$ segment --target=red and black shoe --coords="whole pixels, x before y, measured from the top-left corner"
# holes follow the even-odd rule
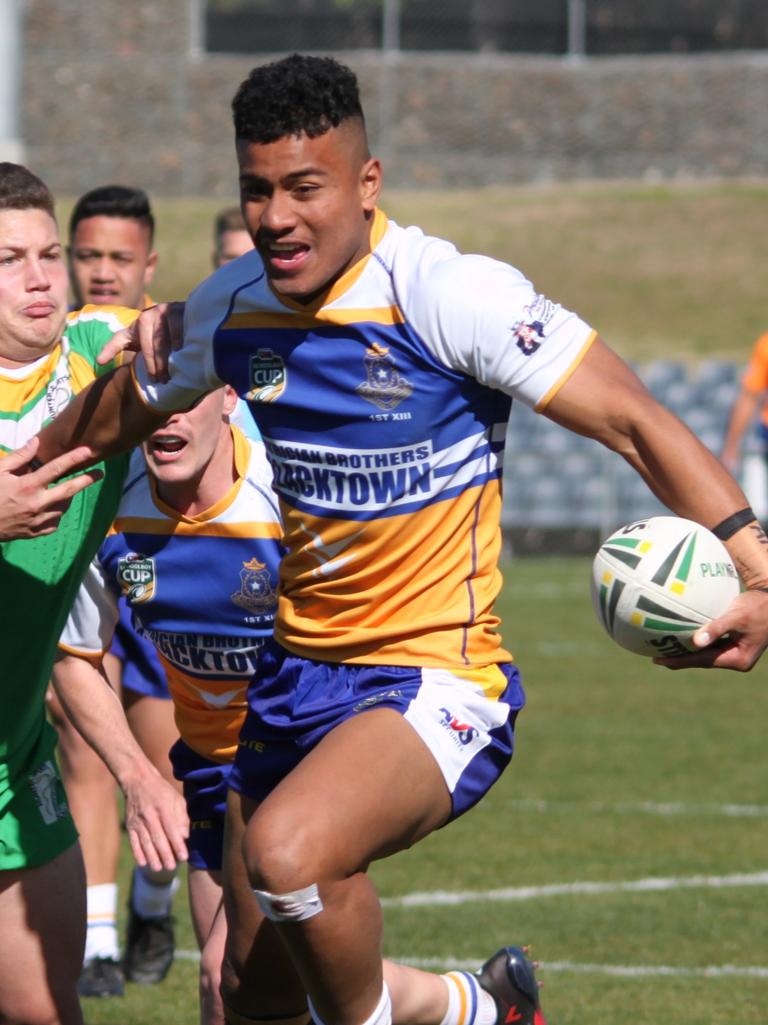
[[[540,1007],[538,986],[533,965],[520,947],[504,947],[488,960],[476,974],[479,985],[493,997],[498,1010],[496,1025],[547,1025]]]

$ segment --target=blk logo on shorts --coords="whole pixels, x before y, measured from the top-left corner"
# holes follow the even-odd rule
[[[470,744],[478,735],[477,729],[471,725],[463,722],[459,719],[447,708],[440,708],[442,714],[441,725],[451,732],[457,742],[463,746]]]

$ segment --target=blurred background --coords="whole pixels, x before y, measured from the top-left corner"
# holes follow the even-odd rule
[[[766,326],[764,271],[768,245],[760,228],[768,195],[768,5],[762,0],[131,0],[3,0],[0,4],[0,155],[26,162],[53,187],[65,215],[73,197],[96,185],[118,182],[147,188],[157,212],[160,262],[154,293],[158,299],[184,296],[209,269],[213,212],[237,196],[229,107],[232,95],[252,66],[293,50],[332,53],[351,65],[359,75],[373,150],[385,160],[385,208],[392,216],[519,266],[541,290],[580,313],[633,363],[655,392],[684,418],[711,449],[717,453],[753,340]],[[516,410],[510,426],[504,520],[509,545],[517,551],[592,550],[598,537],[624,522],[662,509],[622,460],[524,410]],[[738,471],[760,516],[768,515],[768,490],[761,442],[750,433]]]

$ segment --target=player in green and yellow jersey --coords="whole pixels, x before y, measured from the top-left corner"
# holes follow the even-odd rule
[[[105,343],[135,315],[126,310],[93,306],[67,315],[67,279],[51,195],[44,183],[20,165],[0,162],[0,538],[3,613],[0,630],[4,664],[0,694],[0,924],[7,939],[0,965],[0,1019],[39,1025],[82,1025],[75,984],[81,967],[85,924],[84,878],[81,855],[54,759],[55,733],[46,721],[44,700],[59,636],[80,579],[113,518],[126,466],[122,458],[99,464],[86,475],[46,488],[85,455],[82,449],[68,454],[56,468],[33,469],[36,443],[25,444],[103,370],[95,360]],[[90,722],[78,724],[106,760],[126,794],[127,822],[136,859],[159,868],[185,858],[186,817],[181,799],[150,765],[133,739],[112,691],[106,685],[93,688]]]

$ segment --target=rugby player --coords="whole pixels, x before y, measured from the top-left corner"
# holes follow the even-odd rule
[[[50,505],[40,492],[85,453],[72,454],[60,464],[19,476],[34,465],[35,443],[25,444],[102,370],[95,358],[109,338],[136,315],[126,310],[99,311],[92,307],[67,315],[67,274],[50,192],[42,181],[19,164],[0,163],[0,175],[0,445],[4,499],[0,571],[4,601],[0,633],[4,662],[0,735],[0,918],[6,939],[0,961],[0,1019],[32,1025],[82,1025],[76,988],[85,935],[85,888],[82,857],[54,757],[55,732],[46,722],[45,695],[60,633],[81,578],[116,512],[126,461],[114,458],[78,479],[50,488],[56,499]],[[186,816],[183,801],[147,761],[132,736],[113,692],[99,681],[82,696],[91,711],[88,717],[76,716],[76,723],[106,762],[126,795],[126,821],[136,858],[158,870],[185,857]],[[12,522],[26,510],[31,521]]]
[[[176,884],[176,871],[152,871],[135,865],[130,888],[124,957],[120,957],[117,927],[117,878],[120,843],[120,823],[114,781],[102,762],[63,713],[54,692],[49,692],[49,712],[59,734],[60,764],[71,810],[77,826],[86,867],[87,889],[87,930],[83,969],[77,988],[82,996],[120,996],[124,990],[124,978],[147,985],[161,982],[171,967],[175,945],[171,903]],[[67,253],[71,288],[76,308],[86,304],[113,305],[140,310],[153,304],[147,291],[157,267],[158,255],[154,248],[155,218],[145,190],[119,185],[106,185],[89,190],[77,200],[70,215]],[[135,635],[123,611],[110,652],[104,659],[107,676],[121,698],[131,730],[150,761],[167,780],[174,782],[168,752],[178,736],[165,677],[151,647]]]
[[[356,81],[350,70],[330,59],[297,55],[254,69],[233,100],[242,210],[256,249],[198,287],[187,304],[183,348],[174,352],[166,375],[151,336],[144,361],[94,384],[87,399],[40,437],[41,459],[55,458],[69,437],[106,453],[133,444],[168,414],[227,382],[250,401],[272,464],[285,530],[275,637],[262,650],[232,775],[224,878],[229,938],[247,915],[258,936],[249,957],[234,965],[229,946],[223,984],[228,1021],[305,1022],[307,1013],[324,1025],[387,1025],[391,1020],[447,1024],[542,1020],[531,967],[518,950],[502,950],[477,974],[441,976],[381,965],[382,915],[367,869],[372,861],[409,847],[479,801],[510,761],[516,718],[525,701],[518,670],[502,642],[493,608],[501,583],[498,571],[501,458],[512,398],[622,454],[670,509],[714,529],[729,547],[747,588],[719,618],[698,631],[699,652],[661,663],[750,669],[768,644],[768,548],[742,491],[720,463],[679,420],[657,403],[621,359],[577,316],[538,293],[519,271],[498,261],[459,254],[451,244],[396,225],[378,208],[382,167],[369,152]],[[229,853],[243,843],[246,873],[229,872]],[[240,998],[247,988],[260,1011],[249,1013]],[[288,958],[281,962],[270,930],[278,932]]]
[[[156,649],[170,684],[181,738],[170,751],[176,777],[183,782],[190,821],[188,887],[193,924],[201,951],[200,996],[202,1025],[220,1025],[224,1021],[219,988],[225,936],[221,891],[223,830],[228,778],[246,708],[245,690],[254,669],[257,651],[272,630],[276,601],[277,568],[281,553],[279,513],[263,444],[248,439],[228,421],[238,399],[232,389],[219,389],[186,413],[174,415],[134,454],[117,517],[80,592],[60,643],[62,651],[54,671],[56,682],[74,695],[85,691],[84,684],[101,669],[124,599],[142,638]]]

